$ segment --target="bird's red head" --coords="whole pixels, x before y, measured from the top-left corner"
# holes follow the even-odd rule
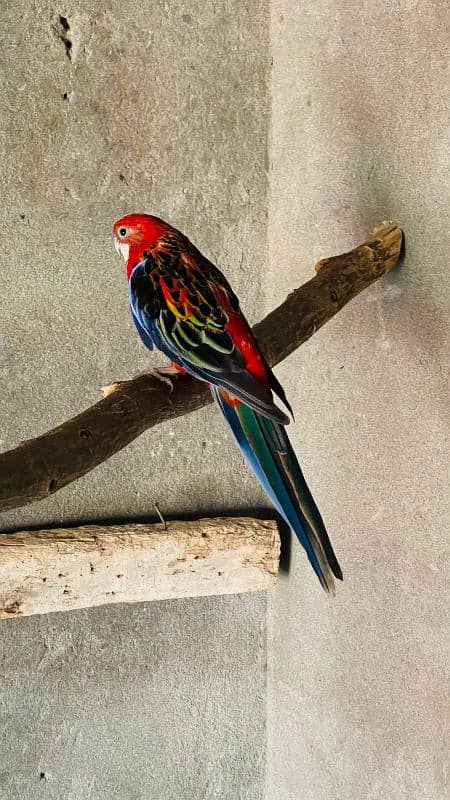
[[[127,267],[127,273],[128,279],[135,265],[145,257],[145,251],[154,246],[163,234],[173,230],[170,225],[157,217],[145,214],[130,214],[116,221],[113,226],[115,249],[123,258]]]

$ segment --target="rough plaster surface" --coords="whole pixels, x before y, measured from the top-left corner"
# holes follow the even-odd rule
[[[98,386],[144,368],[149,360],[131,329],[119,263],[113,257],[108,226],[117,215],[138,207],[157,210],[182,227],[230,276],[251,319],[283,298],[288,290],[310,276],[313,260],[350,247],[385,215],[402,221],[408,237],[407,260],[402,270],[364,294],[279,369],[298,419],[292,435],[342,561],[347,580],[333,603],[324,599],[297,547],[293,546],[290,575],[279,582],[270,613],[271,692],[268,705],[267,800],[442,800],[445,796],[443,682],[443,543],[447,534],[445,376],[448,243],[444,200],[447,147],[445,136],[446,4],[437,2],[272,2],[273,99],[271,140],[270,273],[264,272],[265,246],[268,25],[262,3],[213,3],[77,3],[74,9],[18,2],[2,8],[2,269],[1,308],[2,448],[44,430],[98,397]],[[2,747],[0,798],[125,799],[260,800],[264,768],[264,598],[256,596],[101,609],[49,618],[18,620],[0,625]],[[212,409],[147,434],[88,477],[41,504],[4,516],[3,529],[104,517],[147,515],[155,499],[167,513],[236,509],[262,500]],[[69,16],[73,45],[68,60],[58,15]],[[226,448],[226,467],[214,456],[219,443]]]
[[[446,547],[449,523],[448,476],[448,396],[445,384],[448,366],[448,160],[449,144],[446,123],[448,12],[446,2],[336,2],[329,0],[305,3],[277,0],[272,5],[273,98],[272,121],[272,175],[269,225],[270,273],[267,279],[267,309],[283,298],[286,292],[310,275],[312,260],[352,247],[378,221],[389,216],[405,226],[408,256],[401,269],[353,302],[278,371],[296,411],[294,441],[340,557],[346,579],[335,600],[329,603],[315,584],[301,554],[294,546],[290,577],[279,582],[271,602],[271,688],[268,719],[269,751],[267,798],[281,800],[443,800],[448,797],[445,774],[446,662]]]
[[[15,620],[1,625],[2,645],[0,704],[3,747],[0,758],[0,797],[4,800],[166,800],[217,798],[252,800],[263,798],[261,776],[264,772],[265,623],[262,604],[256,606],[253,597],[246,596],[119,606]]]
[[[266,168],[269,47],[265,4],[217,2],[170,3],[105,0],[68,4],[19,2],[1,4],[0,17],[2,223],[0,322],[1,446],[4,450],[55,425],[100,398],[100,387],[160,362],[143,349],[130,321],[123,266],[114,253],[110,226],[118,216],[138,209],[158,213],[183,229],[229,275],[252,320],[260,316],[263,298],[261,275],[266,256]],[[265,595],[249,597],[113,608],[1,624],[0,646],[0,729],[3,743],[0,756],[0,800],[109,800],[261,799],[263,790],[265,727]],[[153,502],[167,515],[233,510],[259,505],[262,497],[228,437],[222,421],[211,408],[147,434],[85,478],[46,501],[1,517],[2,530],[110,518],[154,518]]]
[[[119,215],[138,209],[158,213],[183,229],[230,277],[251,319],[259,317],[263,295],[261,273],[266,256],[266,188],[268,24],[263,7],[255,17],[251,2],[232,9],[226,0],[211,5],[132,2],[77,3],[73,15],[65,11],[71,29],[66,33],[58,22],[61,8],[53,3],[15,3],[1,9],[3,78],[1,96],[4,235],[2,245],[2,281],[0,373],[4,385],[1,442],[3,450],[60,422],[102,396],[99,387],[161,362],[162,356],[147,353],[136,334],[130,318],[123,264],[113,250],[111,225]],[[84,479],[37,506],[4,516],[2,527],[103,516],[147,514],[151,503],[157,501],[162,511],[173,514],[233,504],[239,495],[248,506],[254,499],[253,479],[242,479],[241,461],[219,416],[210,407],[189,418],[190,439],[186,445],[186,419],[146,435]],[[74,41],[68,59],[61,34]],[[233,455],[222,460],[216,456],[220,445]],[[224,469],[231,485],[230,498],[224,494]],[[196,481],[192,481],[192,463],[196,463]]]

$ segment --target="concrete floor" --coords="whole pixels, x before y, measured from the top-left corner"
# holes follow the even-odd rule
[[[72,10],[47,1],[36,6],[20,0],[1,7],[0,97],[3,228],[0,316],[0,374],[3,378],[1,447],[5,449],[54,425],[97,399],[100,386],[158,362],[143,349],[131,327],[122,268],[113,252],[109,227],[118,216],[133,209],[157,212],[182,228],[228,274],[252,322],[312,274],[313,260],[353,247],[384,216],[399,220],[407,233],[407,258],[400,270],[365,293],[277,370],[293,404],[297,423],[291,434],[342,561],[346,579],[334,602],[326,601],[294,542],[290,569],[268,600],[262,595],[105,608],[1,623],[0,647],[0,729],[4,743],[0,757],[0,800],[150,800],[329,800],[442,800],[446,796],[444,764],[444,544],[448,526],[448,403],[444,383],[448,361],[448,256],[446,86],[448,23],[445,3],[385,2],[246,3],[81,1]],[[167,515],[263,508],[266,503],[212,408],[148,433],[91,474],[46,501],[2,516],[2,529],[107,518],[151,517],[155,500]]]

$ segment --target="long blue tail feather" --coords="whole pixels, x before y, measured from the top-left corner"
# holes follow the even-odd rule
[[[211,387],[212,394],[226,419],[240,449],[272,503],[289,526],[293,529],[306,552],[309,560],[323,587],[330,592],[334,591],[333,575],[342,580],[342,572],[335,555],[321,516],[309,490],[285,430],[283,426],[242,403],[235,407],[226,401],[216,387]]]

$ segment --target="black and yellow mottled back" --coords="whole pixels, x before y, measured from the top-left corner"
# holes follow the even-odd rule
[[[288,417],[274,405],[270,387],[271,371],[259,350],[257,352],[265,371],[266,383],[260,382],[249,372],[246,359],[233,334],[233,322],[236,318],[256,350],[257,346],[250,328],[241,313],[238,300],[225,278],[185,237],[178,233],[165,234],[145,255],[145,259],[134,268],[130,280],[130,299],[133,317],[144,343],[157,346],[171,359],[196,377],[223,388],[261,413],[286,424]]]

